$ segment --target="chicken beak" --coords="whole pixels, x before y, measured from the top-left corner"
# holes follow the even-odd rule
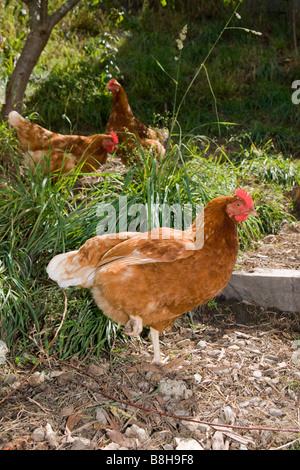
[[[257,216],[258,216],[258,215],[257,211],[253,208],[251,208],[247,211],[248,215]]]

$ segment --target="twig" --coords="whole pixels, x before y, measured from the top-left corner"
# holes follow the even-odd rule
[[[34,404],[38,407],[46,414],[53,411],[54,410],[47,409],[45,408],[39,403],[35,400],[29,397],[27,397],[28,401]]]
[[[222,429],[226,428],[237,429],[244,429],[250,431],[254,430],[263,431],[281,432],[296,433],[300,433],[300,426],[298,429],[290,428],[282,428],[261,427],[243,426],[224,424],[217,424],[176,415],[144,407],[133,402],[129,402],[115,397],[106,392],[106,388],[102,381],[85,371],[76,366],[68,364],[73,368],[79,372],[91,378],[99,384],[103,388],[102,394],[106,397],[115,402],[117,402],[140,409],[145,412],[173,418],[176,419],[208,425],[214,429],[222,431]]]
[[[298,440],[300,439],[296,439],[279,447],[272,449],[275,450],[281,450],[285,448],[289,447],[294,444],[300,441]]]
[[[61,323],[56,331],[54,336],[45,350],[40,358],[34,366],[19,385],[8,393],[4,398],[0,400],[0,404],[4,403],[9,397],[25,383],[32,374],[34,371],[42,361],[58,335],[59,332],[63,325],[65,318],[67,310],[67,297],[65,292],[63,289],[62,293],[63,292],[65,298],[64,305],[64,311],[62,317]]]

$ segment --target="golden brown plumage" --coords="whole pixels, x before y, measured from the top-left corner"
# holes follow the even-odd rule
[[[185,231],[162,228],[143,233],[126,233],[97,236],[89,240],[77,251],[58,255],[52,259],[47,268],[48,275],[62,287],[79,286],[90,288],[96,303],[103,313],[116,322],[125,325],[125,330],[128,334],[135,335],[139,334],[144,326],[150,326],[154,348],[154,362],[160,362],[158,333],[172,326],[176,318],[197,306],[204,304],[223,290],[230,278],[235,265],[238,249],[237,222],[247,218],[249,214],[256,215],[251,197],[237,189],[237,195],[216,198],[209,202],[190,228]]]
[[[39,163],[43,166],[44,174],[48,171],[52,172],[59,171],[65,173],[73,169],[79,165],[82,165],[81,171],[85,172],[89,172],[93,171],[106,162],[108,153],[113,151],[118,141],[116,135],[98,134],[87,136],[57,134],[45,129],[37,124],[29,121],[21,116],[16,111],[12,111],[8,117],[9,123],[16,129],[21,150],[24,152],[24,156],[26,163],[32,166]],[[49,164],[45,159],[49,154]]]
[[[127,96],[123,86],[114,79],[111,79],[107,86],[113,96],[112,107],[106,128],[106,132],[115,131],[118,136],[120,145],[117,154],[121,159],[124,164],[126,164],[134,157],[133,152],[138,148],[138,144],[147,149],[152,147],[157,155],[164,156],[165,150],[163,143],[166,131],[154,130],[149,128],[133,116],[131,108],[128,102]]]

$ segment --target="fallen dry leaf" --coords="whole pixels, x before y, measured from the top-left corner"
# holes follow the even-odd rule
[[[2,450],[23,450],[24,448],[24,444],[28,443],[32,441],[32,439],[28,437],[29,438],[16,438],[12,440],[5,444],[2,448]]]
[[[115,443],[123,447],[126,447],[132,449],[136,449],[137,447],[137,443],[136,439],[132,438],[128,438],[121,433],[121,432],[114,430],[108,430],[107,433],[108,437]]]

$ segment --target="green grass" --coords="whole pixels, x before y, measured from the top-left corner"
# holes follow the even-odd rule
[[[111,4],[99,14],[99,5],[93,7],[90,2],[66,18],[63,24],[56,28],[32,75],[24,109],[24,114],[38,113],[40,122],[56,131],[77,131],[87,133],[103,130],[110,110],[111,96],[104,88],[110,76],[114,76],[124,83],[133,111],[142,121],[151,124],[168,121],[174,109],[176,96],[178,105],[193,77],[223,29],[232,12],[232,8],[221,8],[222,1],[218,0],[207,6],[201,1],[197,7],[176,2],[177,8],[172,7],[173,2],[168,2],[168,7],[127,11],[117,5],[110,16]],[[287,16],[279,17],[275,14],[253,16],[245,2],[240,8],[241,19],[233,17],[229,27],[261,31],[263,35],[259,36],[241,29],[227,29],[213,49],[205,65],[210,81],[209,85],[204,67],[193,83],[181,107],[178,119],[184,134],[204,132],[212,138],[219,135],[216,112],[216,102],[220,122],[235,123],[221,126],[222,137],[228,137],[233,133],[247,132],[256,145],[264,144],[271,139],[278,150],[288,156],[299,157],[300,142],[299,133],[295,132],[299,124],[299,107],[291,102],[291,85],[300,73],[299,57],[293,53],[290,23]],[[20,52],[22,41],[14,39],[26,31],[26,20],[17,23],[18,11],[10,7],[0,12],[0,17],[3,21],[2,35],[7,38],[4,51],[4,65],[0,73],[7,76],[12,70],[14,56]],[[179,53],[176,42],[182,28],[186,23],[189,29],[180,56],[180,71],[176,85],[178,63],[174,59]]]

